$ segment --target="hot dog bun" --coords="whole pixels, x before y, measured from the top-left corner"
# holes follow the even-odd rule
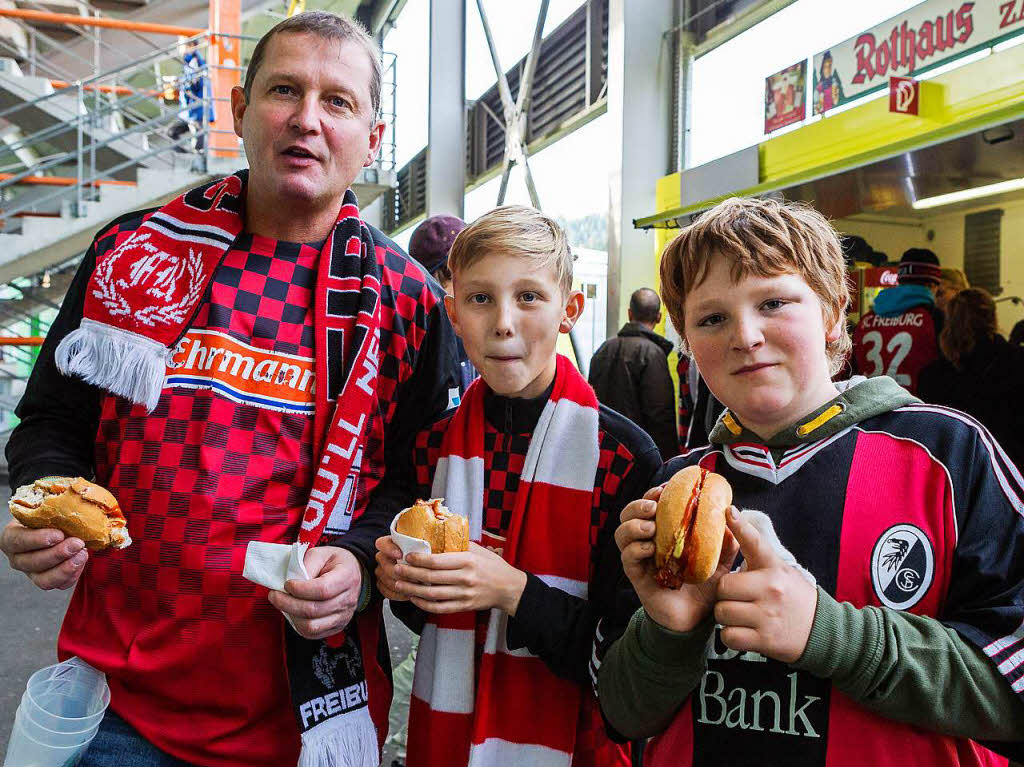
[[[732,501],[732,489],[724,477],[695,466],[678,471],[667,483],[657,504],[655,543],[656,581],[665,588],[678,588],[684,583],[695,584],[704,582],[714,573],[721,555],[726,525],[726,512]]]
[[[124,548],[131,544],[124,517],[115,498],[108,490],[81,477],[49,477],[18,488],[9,502],[10,512],[19,522],[27,527],[38,529],[44,528],[61,530],[66,536],[80,538],[89,550],[101,550],[109,547]]]
[[[443,499],[432,499],[428,501],[419,500],[411,507],[402,511],[396,519],[395,529],[398,533],[427,541],[430,545],[432,553],[443,553],[467,551],[469,547],[468,522],[466,517],[450,512],[443,504]]]

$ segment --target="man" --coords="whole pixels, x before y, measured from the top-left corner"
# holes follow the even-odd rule
[[[452,274],[448,265],[448,256],[455,239],[466,226],[466,222],[456,216],[436,215],[426,218],[414,231],[409,242],[409,254],[423,265],[438,282],[446,294],[452,294]],[[457,338],[457,344],[461,376],[460,389],[462,394],[477,376],[477,372],[465,351],[462,340]]]
[[[41,588],[76,588],[59,638],[59,655],[77,655],[106,673],[112,692],[110,709],[82,764],[92,767],[132,764],[235,766],[296,764],[302,744],[302,764],[377,765],[391,691],[379,602],[370,604],[374,543],[415,492],[409,457],[414,434],[441,415],[458,395],[454,340],[437,285],[387,238],[361,221],[351,186],[361,168],[373,162],[381,140],[379,48],[354,21],[314,11],[282,21],[256,45],[243,86],[230,94],[235,131],[243,140],[250,169],[192,191],[159,209],[124,215],[95,239],[55,321],[17,413],[23,419],[7,447],[12,487],[49,475],[92,475],[118,498],[135,543],[123,551],[87,553],[78,540],[10,524],[0,537],[3,552]],[[269,593],[241,576],[250,541],[290,544],[297,540],[311,547],[294,553],[311,579],[292,579]]]
[[[894,379],[912,394],[916,394],[918,378],[921,369],[939,357],[938,336],[942,323],[942,316],[935,304],[935,294],[940,282],[941,271],[938,259],[932,250],[911,247],[900,259],[897,286],[883,290],[876,296],[872,309],[860,319],[853,333],[853,372],[870,377],[885,375]]]
[[[605,342],[592,357],[589,378],[600,402],[626,416],[650,435],[665,459],[679,453],[676,427],[674,390],[668,367],[667,356],[673,349],[671,342],[654,332],[654,328],[661,320],[661,304],[657,293],[649,288],[640,288],[631,295],[628,311],[628,320],[616,337]]]

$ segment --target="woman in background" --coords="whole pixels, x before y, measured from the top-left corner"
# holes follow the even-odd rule
[[[939,339],[941,349],[946,358],[938,360],[921,371],[918,394],[926,402],[952,407],[972,415],[992,432],[1018,468],[1024,468],[1024,409],[1020,405],[1019,393],[1024,382],[1024,349],[1009,343],[998,333],[995,304],[990,294],[982,289],[968,288],[958,293],[948,301],[945,323]]]

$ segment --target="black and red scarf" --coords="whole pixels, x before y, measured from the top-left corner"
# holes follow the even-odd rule
[[[99,388],[143,405],[152,413],[160,400],[169,356],[194,319],[216,269],[244,227],[244,205],[247,171],[240,172],[190,191],[160,208],[113,250],[98,257],[87,289],[81,326],[62,340],[55,354],[58,367],[64,374],[78,376]],[[329,521],[332,530],[346,530],[362,510],[356,508],[356,489],[372,414],[376,408],[380,345],[380,301],[381,269],[370,230],[361,220],[354,193],[348,190],[334,227],[324,243],[319,261],[314,302],[316,396],[315,435],[319,463],[297,540],[311,546],[319,544]],[[369,610],[353,619],[344,632],[322,641],[308,641],[286,627],[286,654],[293,703],[302,735],[302,767],[377,765],[387,723],[390,689],[375,653],[380,614]]]

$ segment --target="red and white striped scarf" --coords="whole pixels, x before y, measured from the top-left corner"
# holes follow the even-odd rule
[[[533,767],[567,767],[572,761],[583,694],[590,694],[581,685],[556,676],[540,658],[524,649],[510,650],[506,643],[507,614],[492,608],[481,662],[476,664],[476,613],[431,616],[422,632],[415,671],[409,722],[407,767],[482,767],[486,765],[529,765]],[[545,583],[586,599],[588,595],[592,496],[599,455],[599,407],[593,390],[566,357],[558,356],[554,388],[536,426],[525,458],[503,556],[509,563],[540,578]],[[434,497],[445,497],[448,508],[468,516],[471,540],[480,542],[484,516],[484,402],[487,384],[477,379],[468,390],[445,435],[432,489]]]

